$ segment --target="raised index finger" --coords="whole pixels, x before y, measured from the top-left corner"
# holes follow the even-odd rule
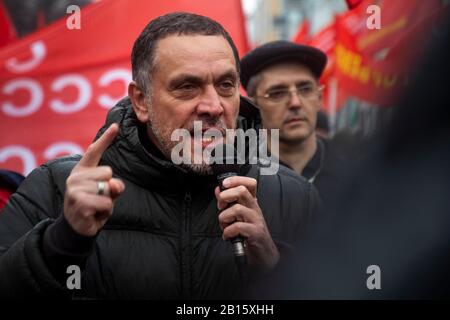
[[[100,136],[100,138],[90,145],[81,159],[77,165],[77,166],[92,167],[97,166],[100,160],[102,155],[104,152],[114,140],[118,133],[119,129],[118,124],[114,123]]]

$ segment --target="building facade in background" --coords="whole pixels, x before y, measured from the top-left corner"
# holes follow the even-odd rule
[[[251,46],[255,47],[270,41],[282,39],[289,40],[293,39],[298,30],[300,25],[307,19],[309,22],[309,32],[311,36],[319,31],[334,19],[334,15],[348,9],[345,0],[242,0],[245,9],[246,8],[247,27]]]

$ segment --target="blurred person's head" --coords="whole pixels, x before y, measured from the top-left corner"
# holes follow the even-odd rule
[[[193,139],[194,121],[202,121],[202,132],[209,129],[215,129],[225,136],[225,129],[235,129],[239,106],[239,58],[237,50],[227,31],[218,22],[206,17],[188,13],[171,13],[157,18],[149,23],[135,42],[132,53],[132,65],[133,81],[129,86],[129,95],[133,103],[134,110],[139,121],[147,126],[147,132],[150,139],[169,160],[172,149],[179,143],[170,139],[175,129],[187,129]],[[210,174],[210,167],[203,163],[186,165],[188,169],[201,174]],[[221,141],[212,141],[211,139],[201,138],[202,150],[211,143],[217,144]],[[192,138],[191,153],[188,157],[192,158],[195,151]]]
[[[285,41],[274,41],[261,46],[248,53],[241,61],[241,81],[249,96],[260,108],[262,123],[265,129],[279,129],[280,143],[291,145],[302,143],[309,139],[315,139],[315,133],[317,114],[321,107],[322,97],[322,88],[319,81],[327,60],[326,55],[321,51],[312,47],[300,45]]]

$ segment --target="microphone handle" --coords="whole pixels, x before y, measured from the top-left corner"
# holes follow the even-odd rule
[[[234,255],[240,281],[244,288],[246,288],[248,281],[247,258],[245,252],[244,244],[244,240],[242,236],[238,236],[231,239],[230,240],[233,246]],[[226,172],[228,173],[219,174],[217,177],[219,184],[220,191],[223,191],[227,188],[224,188],[223,183],[224,180],[229,177],[235,176],[238,174],[234,172]],[[227,206],[230,207],[235,203],[232,203]]]
[[[241,236],[238,236],[231,239],[230,240],[233,245],[233,248],[235,257],[245,257],[244,240]],[[229,177],[235,176],[238,174],[234,172],[228,172],[218,175],[217,178],[219,185],[220,191],[223,191],[227,188],[224,188],[223,183],[224,180]],[[235,203],[232,203],[227,206],[229,207],[231,206]]]

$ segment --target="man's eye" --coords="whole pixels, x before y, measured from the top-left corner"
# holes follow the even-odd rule
[[[195,86],[191,84],[184,84],[180,86],[177,89],[177,90],[186,91],[194,90],[195,88]]]
[[[302,86],[297,90],[302,94],[307,94],[305,95],[311,94],[314,90],[313,86],[308,85],[306,86]]]
[[[222,84],[221,82],[221,87],[224,88],[232,88],[234,87],[234,83],[230,82],[223,82]]]
[[[282,98],[286,95],[286,91],[284,90],[275,90],[277,91],[272,91],[268,93],[269,97],[273,99],[278,99]]]
[[[199,90],[199,86],[196,85],[191,83],[185,83],[176,87],[173,93],[174,96],[180,99],[190,99],[194,97],[198,94]]]
[[[234,83],[230,81],[227,81],[219,83],[218,88],[219,93],[229,95],[233,94],[235,87],[236,89],[235,83]]]

